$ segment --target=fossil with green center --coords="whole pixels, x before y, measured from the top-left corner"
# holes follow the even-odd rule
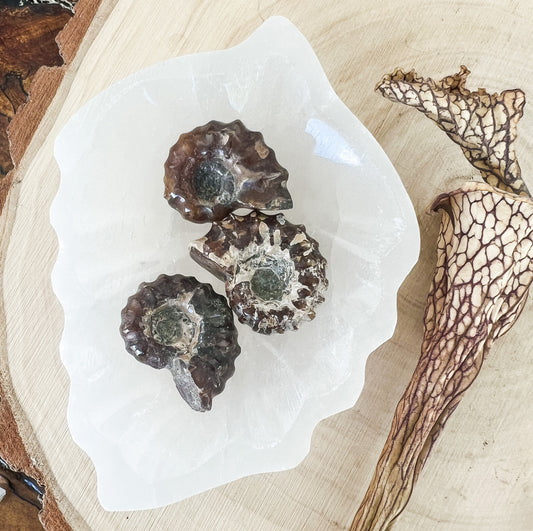
[[[171,372],[178,391],[191,408],[198,411],[211,410],[212,399],[224,389],[226,382],[234,372],[234,361],[240,352],[233,315],[224,297],[215,293],[210,285],[201,283],[193,277],[160,275],[155,281],[141,284],[137,292],[129,298],[126,306],[123,310],[120,331],[128,351],[139,361],[157,369],[166,368]]]
[[[227,124],[213,120],[205,124],[180,135],[177,142],[170,148],[168,157],[165,163],[165,197],[171,207],[179,211],[185,219],[198,223],[219,221],[233,211],[240,208],[254,209],[281,210],[292,208],[292,200],[287,187],[288,171],[278,163],[273,149],[266,145],[262,133],[249,130],[239,119]]]
[[[224,282],[230,306],[241,322],[248,324],[254,330],[268,335],[273,332],[282,333],[288,330],[296,330],[302,322],[313,320],[316,306],[323,301],[328,282],[326,278],[326,261],[319,250],[317,241],[307,234],[304,226],[290,223],[282,214],[269,215],[256,211],[244,216],[230,215],[219,222],[214,222],[207,235],[191,243],[190,249],[191,256],[201,265]]]

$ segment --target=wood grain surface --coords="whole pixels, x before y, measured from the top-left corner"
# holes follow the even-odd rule
[[[73,20],[72,9],[77,0],[63,4],[69,9],[59,8],[57,0],[52,0],[53,5],[35,5],[28,2],[7,2],[0,10],[0,71],[1,85],[0,98],[2,102],[0,116],[0,158],[6,162],[0,170],[0,214],[5,203],[7,194],[15,176],[14,166],[18,165],[66,71],[63,61],[71,62],[101,0],[81,0]],[[25,425],[26,419],[18,406],[12,387],[4,348],[2,348],[0,370],[0,478],[7,493],[0,507],[0,530],[23,529],[28,531],[34,529],[70,529],[56,503],[53,489],[48,489],[46,478],[42,471],[43,458],[39,448],[33,444],[28,454],[27,444],[20,435],[19,426]],[[5,347],[5,321],[2,310],[0,318],[0,346]],[[0,246],[2,264],[5,253],[5,246]],[[1,244],[7,245],[8,240],[0,239]],[[68,23],[68,27],[57,34]]]
[[[51,0],[46,5],[28,2],[1,2],[0,8],[0,213],[14,176],[13,167],[18,163],[58,86],[64,73],[63,60],[56,38],[59,32],[71,18],[76,0],[58,6],[60,0]],[[48,529],[70,529],[59,510],[52,491],[47,489],[46,480],[39,467],[40,454],[29,455],[19,433],[11,402],[13,397],[8,372],[5,368],[5,358],[2,358],[0,390],[0,478],[7,493],[0,507],[0,529],[42,529],[43,525]],[[69,60],[78,46],[95,12],[98,0],[82,0],[83,5],[70,29],[61,33],[65,57]],[[11,130],[11,144],[8,137],[8,126],[12,121],[19,125]],[[15,411],[20,423],[25,421],[24,417]]]
[[[103,0],[85,46],[76,56],[20,164],[0,222],[2,238],[3,307],[6,326],[7,362],[16,400],[27,419],[21,430],[27,443],[42,452],[46,470],[65,515],[74,529],[243,529],[348,529],[367,486],[390,425],[394,408],[414,369],[421,343],[423,310],[434,266],[434,252],[439,219],[424,212],[436,194],[452,190],[475,174],[459,150],[434,125],[413,111],[393,105],[373,92],[376,82],[395,67],[414,68],[423,75],[437,77],[454,73],[462,63],[472,70],[469,87],[485,86],[490,92],[519,87],[533,96],[533,42],[530,38],[533,6],[524,0],[414,1],[357,0],[333,3],[290,1],[239,1],[213,2],[161,0],[157,2]],[[70,116],[86,101],[113,82],[145,66],[176,55],[224,48],[238,44],[271,15],[286,15],[309,40],[336,92],[383,146],[403,180],[419,218],[422,243],[420,260],[399,291],[398,303],[399,317],[394,337],[369,357],[365,387],[355,407],[322,422],[315,430],[309,456],[294,470],[245,478],[162,509],[127,513],[107,513],[97,503],[94,467],[72,440],[66,424],[69,381],[58,354],[63,315],[50,287],[50,273],[57,251],[57,241],[48,221],[48,211],[59,182],[59,172],[53,158],[53,140]],[[533,339],[529,332],[533,316],[533,305],[530,299],[517,325],[495,345],[480,374],[436,444],[406,510],[394,528],[398,530],[529,530],[533,519],[533,455],[530,442],[533,435]],[[527,106],[519,130],[517,150],[525,181],[533,188],[533,118]]]

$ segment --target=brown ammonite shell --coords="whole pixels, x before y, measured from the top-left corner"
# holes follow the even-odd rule
[[[170,150],[165,166],[165,197],[171,206],[180,212],[185,219],[199,223],[221,220],[231,212],[239,208],[274,210],[282,210],[292,208],[292,200],[287,187],[288,171],[277,162],[274,151],[266,145],[261,133],[248,130],[239,119],[229,123],[212,121],[180,136],[177,142]]]
[[[217,294],[209,284],[201,283],[193,277],[176,274],[172,276],[160,275],[155,281],[141,284],[137,292],[129,298],[121,314],[120,332],[125,342],[126,350],[139,361],[157,369],[166,368],[171,371],[178,391],[191,408],[198,411],[211,410],[212,397],[222,392],[226,382],[234,374],[234,361],[240,352],[233,315],[224,297]]]
[[[222,221],[213,223],[211,230],[204,237],[191,242],[190,253],[193,259],[220,279],[225,281],[226,292],[231,307],[240,321],[249,325],[253,330],[266,334],[298,329],[301,322],[315,318],[315,307],[323,301],[328,284],[326,277],[326,260],[319,251],[319,243],[307,234],[304,226],[289,223],[282,214],[269,215],[256,211],[244,216],[231,214]]]

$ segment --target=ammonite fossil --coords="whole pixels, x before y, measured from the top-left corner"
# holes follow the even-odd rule
[[[170,150],[165,166],[165,197],[171,206],[180,212],[185,219],[198,223],[221,220],[231,212],[239,208],[274,210],[282,210],[292,208],[292,200],[287,188],[288,172],[277,161],[273,150],[265,144],[261,133],[248,130],[240,120],[225,124],[217,121],[212,121],[180,136],[177,142]]]
[[[137,292],[129,298],[126,306],[122,311],[122,319],[120,330],[128,351],[139,361],[157,369],[166,368],[171,371],[178,391],[191,408],[198,411],[211,410],[212,398],[223,391],[226,381],[234,374],[234,361],[240,352],[232,313],[224,297],[215,293],[210,285],[201,283],[194,278],[177,274],[172,276],[160,275],[155,281],[141,284]]]
[[[213,223],[211,230],[203,237],[191,243],[190,252],[193,259],[224,282],[230,305],[240,321],[249,325],[256,331],[267,334],[297,329],[302,321],[314,319],[316,305],[324,300],[323,296],[328,284],[326,277],[326,261],[319,251],[317,242],[307,234],[303,225],[295,225],[287,221],[282,214],[267,215],[256,210],[245,216],[231,214],[222,221]]]

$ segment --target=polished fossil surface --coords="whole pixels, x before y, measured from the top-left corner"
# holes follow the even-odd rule
[[[166,368],[170,370],[179,393],[192,409],[199,411],[211,410],[213,397],[223,391],[227,380],[234,374],[234,361],[240,352],[232,314],[224,297],[217,294],[209,284],[200,283],[197,279],[177,274],[172,276],[160,275],[155,281],[142,283],[136,293],[130,296],[121,313],[120,331],[128,352],[139,361],[157,369]]]
[[[328,282],[326,278],[326,260],[320,252],[318,242],[307,233],[304,226],[290,223],[283,214],[269,215],[257,211],[253,211],[247,215],[242,216],[231,214],[219,222],[214,222],[209,232],[203,237],[191,243],[190,250],[192,258],[209,271],[224,281],[229,303],[241,323],[247,324],[255,331],[266,334],[298,329],[302,322],[314,319],[316,306],[323,301]]]
[[[234,210],[241,208],[280,210],[292,208],[292,200],[287,187],[288,171],[277,162],[274,151],[266,145],[262,133],[249,130],[241,120],[235,120],[230,123],[224,123],[213,120],[204,125],[196,127],[190,132],[181,134],[177,142],[171,148],[165,164],[165,197],[171,206],[180,212],[185,219],[198,223],[220,220]]]

